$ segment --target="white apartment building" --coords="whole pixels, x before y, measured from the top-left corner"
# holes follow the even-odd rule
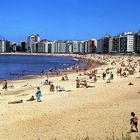
[[[73,53],[73,43],[71,42],[70,41],[67,45],[68,49],[68,53]]]
[[[28,36],[27,40],[28,42],[27,52],[36,53],[37,52],[36,47],[36,45],[39,41],[40,43],[40,37],[37,33],[37,35],[32,35]]]
[[[118,36],[114,36],[112,42],[112,52],[123,53],[130,53],[134,52],[134,36],[132,32],[127,32],[129,33],[124,33]]]
[[[73,53],[79,53],[79,50],[78,41],[73,41]]]
[[[45,42],[43,41],[36,44],[36,51],[39,53],[48,53],[48,42],[46,40]]]
[[[54,52],[55,53],[66,53],[66,43],[62,41],[55,41]]]
[[[134,52],[134,35],[127,35],[127,52]]]
[[[85,53],[85,48],[84,41],[79,41],[78,45],[79,43],[79,53],[83,53],[81,54]]]
[[[48,53],[55,53],[55,41],[48,41]]]
[[[0,40],[0,53],[2,53],[6,52],[5,40],[4,42],[4,40]]]

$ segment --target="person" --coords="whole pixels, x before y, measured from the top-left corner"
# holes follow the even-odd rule
[[[80,86],[80,80],[77,76],[76,81],[76,88],[79,88]]]
[[[37,87],[36,98],[37,96],[37,101],[40,102],[41,102],[40,96],[41,98],[41,92],[40,87]]]
[[[67,74],[65,76],[65,80],[69,80]]]
[[[110,79],[113,80],[114,78],[114,76],[112,72],[110,74]]]
[[[105,79],[106,75],[105,71],[104,73],[103,71],[103,81]]]
[[[20,100],[16,101],[8,102],[8,104],[12,104],[23,103],[23,100]]]
[[[61,79],[63,82],[65,79],[63,75]]]
[[[5,79],[4,81],[3,90],[4,88],[6,92],[7,90],[7,81]]]
[[[131,117],[130,122],[131,127],[130,132],[138,132],[138,127],[137,129],[138,123],[138,118],[135,114],[134,112],[131,112],[132,119]],[[133,129],[134,125],[135,127],[136,130]]]
[[[94,83],[97,82],[97,77],[98,76],[94,75]]]
[[[47,85],[48,83],[48,76],[45,76],[44,79],[44,85]]]
[[[41,70],[40,75],[44,75],[44,70],[42,68],[42,72]]]
[[[33,95],[30,97],[31,98],[25,101],[34,101],[35,99],[35,97]]]
[[[54,92],[55,88],[54,84],[52,82],[50,85],[50,92]]]

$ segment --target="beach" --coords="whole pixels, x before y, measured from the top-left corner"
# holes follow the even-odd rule
[[[131,112],[135,112],[139,119],[140,117],[140,85],[139,87],[140,79],[140,75],[139,71],[140,67],[140,57],[128,56],[114,56],[104,55],[94,56],[88,55],[86,56],[79,56],[85,59],[94,61],[101,64],[96,67],[88,67],[85,74],[83,70],[76,72],[68,73],[68,80],[61,80],[61,75],[53,77],[49,77],[49,81],[53,83],[55,87],[58,86],[63,87],[64,90],[58,91],[50,92],[50,85],[44,85],[44,76],[42,75],[34,78],[15,81],[8,81],[8,87],[7,91],[1,90],[0,93],[0,104],[1,108],[0,115],[0,139],[3,140],[52,140],[62,140],[75,138],[83,138],[88,136],[91,139],[103,139],[115,137],[120,139],[122,135],[127,136],[131,136],[133,140],[137,138],[135,137],[140,137],[140,133],[128,133],[130,130],[130,124]],[[40,87],[42,95],[41,102],[33,101],[28,102],[25,100],[29,99],[33,95],[35,96],[37,86]],[[76,80],[77,76],[81,81],[87,81],[87,87],[80,85],[80,88],[76,88]],[[12,104],[8,104],[8,102],[16,101],[19,100],[23,100],[23,103]],[[97,79],[98,80],[94,81],[94,75],[90,80],[89,75],[92,70]],[[108,77],[111,71],[113,74],[114,78],[108,82]],[[108,72],[109,70],[109,74],[105,78],[103,81],[102,74],[104,72]],[[117,69],[121,67],[122,69],[122,73],[120,76],[117,72]],[[133,70],[133,74],[127,74],[129,68],[129,72]],[[0,87],[2,89],[2,82]],[[136,69],[134,71],[132,67]],[[138,126],[139,130],[140,128],[139,124]]]

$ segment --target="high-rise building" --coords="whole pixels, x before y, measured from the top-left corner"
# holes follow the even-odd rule
[[[96,51],[97,44],[97,40],[96,39],[93,39],[85,41],[85,53],[91,54],[89,53],[95,53]]]
[[[76,41],[72,41],[73,45],[73,49],[72,47],[73,50],[73,53],[79,53],[80,47],[79,49],[78,41],[74,40]]]
[[[109,39],[109,51],[108,49],[109,53],[112,53],[113,42],[113,38],[111,36]]]
[[[37,33],[37,35],[32,35],[28,36],[28,42],[40,42],[40,37]]]
[[[26,52],[27,50],[27,43],[23,41],[20,42],[21,50],[22,52]]]
[[[80,54],[84,54],[85,52],[85,48],[84,41],[79,41],[78,44],[79,48],[79,52]]]
[[[5,45],[5,41],[4,40],[0,40],[0,53],[4,53],[6,50]]]
[[[12,42],[11,47],[13,52],[16,52],[17,50],[17,46],[15,42]]]
[[[124,52],[122,53],[127,52],[134,52],[134,37],[133,33],[129,32],[127,33],[125,33],[120,36],[120,52]]]
[[[71,41],[67,41],[66,44],[66,53],[73,53],[73,42]]]
[[[112,40],[112,52],[116,53],[119,52],[120,52],[120,36],[114,36]]]
[[[134,34],[134,50],[136,53],[140,53],[140,30],[139,32]]]
[[[113,37],[112,44],[112,51],[118,53],[130,53],[134,52],[134,36],[132,32],[127,32],[129,33],[124,33],[120,35],[116,36]]]
[[[5,40],[5,52],[11,52],[11,44],[9,40]]]
[[[28,43],[27,52],[34,53],[36,52],[36,43],[40,42],[40,37],[37,33],[37,35],[32,35],[28,36]]]
[[[55,53],[55,41],[48,41],[48,53]]]
[[[56,53],[65,53],[66,51],[66,41],[64,41],[58,40],[60,41],[55,41],[55,45],[54,48],[55,46],[54,51]]]
[[[39,53],[48,53],[48,41],[44,41],[46,40],[36,43],[36,52]]]
[[[111,42],[111,38],[113,38],[109,35],[105,35],[104,37],[103,50],[104,55],[105,53],[109,53],[110,50],[111,52],[111,46],[112,48]]]
[[[102,54],[103,53],[104,53],[103,47],[104,43],[104,39],[102,38],[100,39],[98,39],[97,42],[97,48],[96,53]]]

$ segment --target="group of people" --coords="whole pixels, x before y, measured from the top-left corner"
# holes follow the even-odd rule
[[[63,74],[61,79],[62,81],[69,80],[68,76],[67,75],[66,73],[64,76]]]
[[[88,85],[86,80],[80,80],[78,76],[76,79],[76,88],[80,88],[80,86],[88,88]]]
[[[41,96],[42,96],[41,92],[40,87],[37,87],[36,95],[35,93],[36,99],[33,95],[30,97],[31,98],[25,101],[32,101],[37,100],[37,102],[41,102]],[[16,104],[23,103],[23,100],[18,100],[14,101],[8,102],[8,104]]]
[[[131,112],[132,119],[131,117],[130,122],[131,127],[130,132],[138,132],[138,118],[135,114],[134,112]],[[36,100],[37,102],[41,102],[41,96],[42,96],[40,87],[37,87],[37,90],[35,94],[36,98],[34,96],[30,96],[32,97],[26,101],[32,101]],[[110,80],[114,79],[114,75],[113,72],[108,69],[106,69],[106,71],[102,73],[102,77],[104,81],[108,76],[109,81]],[[87,87],[87,82],[86,80],[82,81],[82,84],[81,81],[79,78],[80,77],[76,77],[76,88],[80,88],[81,85]],[[55,89],[55,87],[53,83],[51,83],[48,79],[48,77],[45,77],[45,80],[44,84],[46,85],[50,85],[50,92],[53,92]],[[89,79],[95,78],[96,81],[97,79],[96,77],[97,71],[95,70],[88,73],[86,72],[83,74],[89,76]],[[122,75],[123,74],[123,70],[122,68],[118,68],[117,73],[118,75]],[[8,102],[8,104],[23,103],[23,100],[18,100],[20,101]],[[61,80],[63,81],[64,80],[68,80],[68,76],[67,75],[63,75]],[[5,80],[4,82],[3,89],[7,90],[7,81]],[[112,65],[116,65],[116,62],[114,61],[113,60]],[[77,69],[77,67],[75,66],[73,66],[73,70]],[[56,89],[59,89],[60,91],[60,86],[56,86]],[[124,63],[122,63],[121,66],[124,67],[125,67]],[[127,71],[126,68],[125,70]]]

